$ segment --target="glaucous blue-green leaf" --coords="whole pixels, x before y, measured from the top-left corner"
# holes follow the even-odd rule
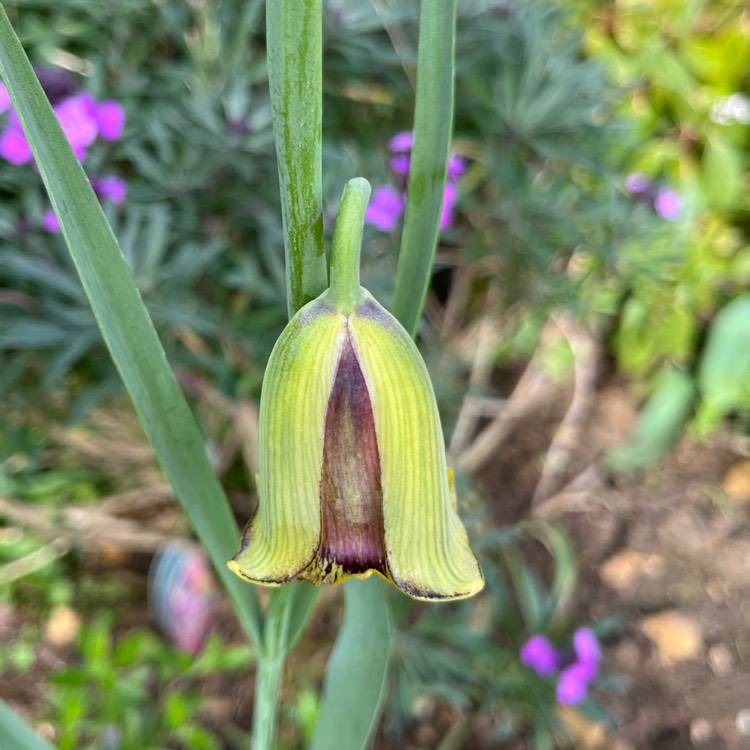
[[[53,746],[44,740],[13,711],[0,699],[0,749],[5,750],[54,750]]]
[[[49,197],[60,221],[61,229],[104,339],[126,387],[146,433],[167,476],[235,604],[244,627],[256,643],[260,642],[261,616],[255,592],[235,578],[224,564],[235,548],[238,534],[228,502],[210,464],[202,435],[172,372],[127,263],[82,167],[75,155],[39,83],[4,10],[0,8],[0,71],[30,143]]]

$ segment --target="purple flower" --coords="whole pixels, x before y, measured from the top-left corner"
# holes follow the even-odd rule
[[[530,637],[522,647],[520,651],[520,661],[525,665],[531,668],[541,676],[548,676],[554,673],[558,667],[559,655],[551,642],[546,636],[539,634],[535,634]]]
[[[371,203],[367,210],[366,221],[382,231],[391,231],[395,229],[405,209],[406,203],[406,194],[390,186],[383,186],[374,191]],[[455,183],[466,171],[466,161],[461,157],[451,154],[447,169],[447,180],[443,202],[440,225],[441,231],[451,227],[455,222],[455,207],[460,193]],[[411,152],[413,145],[413,132],[403,131],[393,136],[388,142],[388,148],[393,154],[390,163],[394,173],[402,177],[405,186],[407,182],[411,164]]]
[[[386,232],[392,231],[396,228],[405,208],[404,195],[391,186],[387,185],[376,188],[373,192],[372,199],[366,211],[366,222],[380,230]]]
[[[631,173],[626,178],[625,184],[628,191],[635,194],[643,193],[648,190],[651,185],[651,181],[643,173]]]
[[[589,665],[576,662],[562,671],[558,679],[556,691],[556,696],[559,703],[564,704],[579,704],[587,697],[589,685],[593,678]]]
[[[404,176],[408,175],[410,168],[410,155],[407,153],[400,153],[393,156],[390,161],[391,167],[395,173]]]
[[[456,155],[451,155],[448,162],[447,175],[449,180],[458,180],[465,172],[467,167],[465,159]]]
[[[85,157],[86,149],[95,141],[99,130],[96,117],[96,103],[93,97],[87,93],[63,99],[54,109],[57,117],[68,140],[79,158]]]
[[[440,224],[440,229],[445,230],[451,227],[455,221],[455,214],[454,210],[459,194],[458,188],[451,182],[447,182],[446,184]]]
[[[54,233],[59,233],[61,230],[60,222],[54,210],[50,209],[45,212],[42,222],[43,227],[47,232]]]
[[[99,198],[106,198],[116,205],[122,204],[127,198],[128,185],[124,179],[112,176],[102,178],[92,179],[92,185]]]
[[[681,196],[671,188],[663,187],[659,189],[654,202],[654,208],[661,216],[669,221],[676,221],[682,213],[684,205]]]
[[[20,125],[13,122],[11,122],[5,131],[0,136],[0,155],[9,162],[13,164],[18,165],[30,162],[33,157],[32,151],[29,143]]]
[[[403,131],[393,136],[388,143],[388,147],[391,152],[395,153],[410,152],[413,146],[413,133],[410,131]]]
[[[12,103],[10,95],[6,86],[0,81],[0,114],[5,112],[12,107]]]
[[[125,111],[121,104],[115,101],[110,100],[99,103],[96,112],[96,118],[100,135],[105,139],[111,141],[116,141],[121,137],[124,130],[126,116]]]
[[[576,630],[573,636],[573,645],[578,663],[594,668],[594,677],[597,672],[601,656],[601,649],[597,638],[593,631],[589,628],[584,627]]]

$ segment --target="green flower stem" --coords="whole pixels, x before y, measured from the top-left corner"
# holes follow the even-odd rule
[[[328,285],[322,221],[322,0],[268,0],[267,6],[267,54],[274,137],[277,151],[285,247],[288,311],[290,317],[303,305],[321,294]]]
[[[366,211],[371,192],[370,183],[362,177],[350,180],[345,187],[337,217],[332,245],[330,263],[330,288],[327,297],[343,314],[349,314],[362,298],[360,283],[360,255]]]
[[[295,584],[288,584],[273,590],[265,620],[263,646],[257,667],[252,733],[252,750],[274,750],[278,720],[278,709],[285,659],[289,644],[290,616],[294,606],[295,592]]]
[[[391,312],[413,336],[416,332],[428,290],[436,250],[445,186],[453,118],[455,35],[457,0],[421,0],[417,79],[414,125],[414,143],[411,156],[407,205]]]

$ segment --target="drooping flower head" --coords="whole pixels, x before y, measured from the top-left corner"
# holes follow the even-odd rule
[[[359,287],[358,257],[369,184],[363,180],[352,180],[345,191],[337,223],[331,259],[331,289],[298,311],[281,335],[268,362],[260,404],[259,508],[244,531],[241,549],[228,565],[240,576],[256,583],[278,585],[297,577],[315,584],[340,582],[352,576],[366,577],[375,572],[416,599],[458,599],[473,595],[483,588],[482,575],[455,507],[436,403],[426,366],[409,334],[369,293]]]

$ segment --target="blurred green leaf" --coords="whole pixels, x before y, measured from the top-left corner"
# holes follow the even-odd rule
[[[611,451],[605,459],[607,467],[615,471],[628,471],[645,468],[656,463],[672,448],[679,437],[692,409],[695,398],[695,387],[690,375],[678,370],[666,369],[658,376],[653,392],[641,413],[633,433],[628,437],[623,445]]]
[[[0,699],[0,736],[3,750],[54,750],[54,747],[44,740],[37,734],[13,711]]]
[[[713,207],[724,208],[730,207],[736,200],[738,191],[740,189],[743,175],[742,160],[742,154],[728,143],[718,137],[706,139],[703,155],[703,174],[706,196]]]
[[[728,303],[715,318],[710,328],[705,348],[700,361],[698,383],[702,399],[696,421],[699,429],[705,431],[716,427],[720,419],[734,409],[750,407],[750,295],[743,295]]]

